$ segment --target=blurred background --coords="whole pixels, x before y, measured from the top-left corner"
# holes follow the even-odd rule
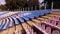
[[[34,10],[39,10],[46,9],[44,10],[49,9],[60,9],[60,0],[0,0],[0,10],[4,10],[11,11],[11,10],[15,11],[13,10],[17,11],[16,10],[20,11],[24,10],[22,11]]]

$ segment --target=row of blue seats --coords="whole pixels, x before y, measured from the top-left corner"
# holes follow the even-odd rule
[[[8,11],[3,11],[5,12],[0,12],[0,16],[1,15],[8,13]]]
[[[28,11],[20,12],[19,16],[24,17],[26,16],[30,18],[38,17],[40,15],[41,16],[48,13],[52,12],[52,10],[37,10],[33,11],[29,11],[27,12]],[[28,15],[23,15],[27,13],[28,13]]]

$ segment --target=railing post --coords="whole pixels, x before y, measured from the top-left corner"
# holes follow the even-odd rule
[[[23,10],[24,12],[24,7]]]
[[[37,6],[35,6],[35,10],[37,10]]]
[[[45,3],[45,11],[46,9],[47,3]]]
[[[33,10],[33,7],[31,7],[31,10]]]
[[[30,10],[29,6],[28,8],[28,12]]]
[[[51,9],[53,10],[53,3],[52,1]]]

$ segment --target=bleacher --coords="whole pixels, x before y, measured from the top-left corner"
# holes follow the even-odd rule
[[[60,12],[55,11],[55,12],[51,10],[36,10],[34,11],[20,11],[14,12],[2,13],[0,17],[0,34],[60,34]]]

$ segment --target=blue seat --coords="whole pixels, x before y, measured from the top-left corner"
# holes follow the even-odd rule
[[[19,23],[15,16],[11,16],[14,20],[16,25],[19,24]]]
[[[24,18],[25,20],[29,20],[29,18],[25,16],[21,18]]]
[[[46,14],[52,12],[52,10],[45,10],[43,11],[45,15]]]
[[[4,11],[6,12],[0,12],[0,16],[1,15],[8,13],[9,12]]]
[[[6,18],[6,23],[3,28],[4,29],[8,28],[9,24],[9,20],[10,19]]]
[[[26,17],[33,18],[37,16],[39,16],[39,12],[35,12],[37,11],[33,12],[33,10],[30,15],[26,15],[28,16]]]
[[[13,19],[11,17],[7,17],[10,19],[9,27],[12,27],[13,25]]]
[[[38,12],[38,16],[40,16],[44,15],[44,11],[43,13],[44,10],[39,10],[35,11]]]
[[[31,13],[33,12],[31,11],[26,12],[28,11],[23,12],[25,11],[21,12],[22,13],[18,14],[20,17],[27,16],[30,18],[34,18],[34,16],[32,15],[35,15]]]
[[[5,24],[4,20],[6,19],[4,19],[0,26],[0,30],[2,30]]]
[[[0,20],[0,27],[1,25],[3,21],[4,20]]]
[[[20,17],[18,18],[21,23],[25,22],[24,21],[24,19],[23,19]]]

